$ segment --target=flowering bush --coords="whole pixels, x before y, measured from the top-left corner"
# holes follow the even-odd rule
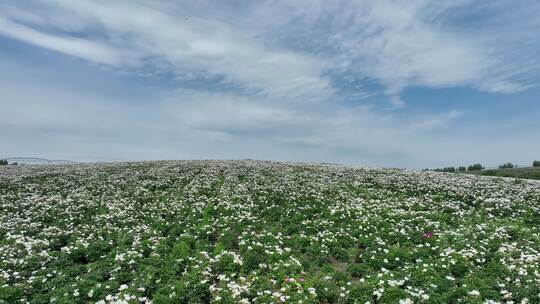
[[[369,169],[252,161],[176,161],[86,165],[44,166],[5,166],[0,169],[0,303],[30,302],[35,303],[390,303],[540,303],[540,216],[540,183],[535,181],[516,183],[511,180],[479,176],[385,169]]]

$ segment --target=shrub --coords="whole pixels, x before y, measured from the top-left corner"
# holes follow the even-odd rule
[[[515,166],[515,165],[509,162],[501,165],[499,165],[499,169],[507,169],[514,168]]]
[[[8,165],[8,164],[7,160],[0,160],[0,165]]]
[[[480,164],[476,164],[468,166],[467,170],[470,171],[479,171],[484,169],[484,167]]]
[[[464,166],[459,166],[458,171],[460,172],[464,172],[468,169]]]
[[[533,160],[533,167],[540,167],[540,161],[539,160],[535,160],[534,162]]]

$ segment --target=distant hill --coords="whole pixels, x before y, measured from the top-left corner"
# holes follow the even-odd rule
[[[51,165],[72,164],[76,164],[77,162],[66,160],[52,160],[43,158],[23,157],[11,157],[7,158],[1,158],[7,160],[9,164],[18,163],[16,164],[23,165]]]
[[[509,177],[518,178],[531,179],[540,180],[540,167],[524,167],[522,168],[518,168],[496,169],[487,169],[479,171],[470,171],[466,173],[488,176],[492,176]]]

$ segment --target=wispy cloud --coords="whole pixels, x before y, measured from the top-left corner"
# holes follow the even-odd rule
[[[65,1],[52,1],[42,10],[46,17],[17,19],[18,15],[4,16],[2,33],[27,42],[99,63],[123,64],[126,58],[137,61],[142,66],[146,61],[159,60],[180,76],[189,73],[203,73],[222,76],[223,80],[259,94],[271,94],[276,97],[305,98],[317,99],[328,95],[330,90],[328,83],[320,74],[325,64],[312,56],[265,45],[226,22],[195,16],[180,14],[173,15],[164,11],[162,7],[148,5],[137,2],[117,2],[113,3],[98,1],[79,2]],[[35,26],[51,28],[60,33],[55,35],[33,30],[22,24],[31,21]],[[67,36],[71,29],[88,34],[86,38],[75,38]],[[54,20],[63,20],[58,27]]]
[[[532,81],[537,82],[539,78],[531,75],[531,70],[538,71],[538,56],[524,60],[510,60],[509,56],[524,56],[533,54],[519,49],[524,43],[516,39],[510,44],[498,35],[502,29],[508,32],[518,32],[540,28],[539,24],[516,22],[519,16],[510,17],[505,9],[483,12],[481,7],[475,7],[477,14],[496,14],[496,17],[482,16],[485,21],[504,16],[507,22],[492,28],[475,28],[466,23],[454,24],[445,21],[456,11],[466,11],[475,2],[467,1],[409,1],[405,2],[391,1],[309,1],[301,4],[292,2],[271,2],[258,10],[259,14],[251,22],[256,25],[258,20],[267,20],[267,35],[278,38],[283,44],[291,44],[299,49],[315,50],[333,61],[333,65],[361,78],[373,79],[383,84],[391,102],[398,106],[404,104],[399,95],[403,88],[410,86],[442,87],[471,86],[488,92],[516,92],[527,88]],[[538,43],[538,37],[531,37],[529,43]],[[288,28],[294,29],[290,34]]]
[[[132,1],[128,2],[80,1],[56,0],[38,4],[40,11],[32,14],[17,7],[15,3],[4,4],[0,15],[1,33],[39,46],[100,63],[119,65],[126,65],[135,62],[142,65],[149,60],[159,60],[177,74],[202,73],[221,76],[224,81],[257,93],[292,99],[316,99],[332,97],[336,89],[331,87],[324,71],[346,71],[359,79],[372,79],[381,83],[390,102],[397,106],[402,106],[401,91],[408,86],[448,87],[457,86],[471,86],[481,90],[493,92],[516,92],[533,85],[527,77],[537,70],[539,62],[508,62],[507,47],[495,34],[503,27],[502,21],[516,21],[502,11],[497,9],[497,17],[483,17],[494,24],[495,29],[478,29],[452,24],[453,12],[475,4],[468,1],[443,1],[437,2],[415,1],[404,2],[386,1],[310,1],[299,3],[287,1],[265,1],[245,6],[243,10],[222,9],[220,15],[211,9],[215,6],[204,2],[198,5],[180,4],[175,6],[156,2]],[[532,22],[517,24],[528,29],[539,29],[539,24]],[[538,44],[538,37],[529,36],[527,45]],[[520,55],[520,51],[516,49],[512,53]]]
[[[51,35],[31,28],[27,26],[9,20],[0,16],[0,34],[27,42],[37,46],[67,54],[77,57],[100,63],[117,65],[125,61],[121,53],[114,48],[102,43],[68,36]]]

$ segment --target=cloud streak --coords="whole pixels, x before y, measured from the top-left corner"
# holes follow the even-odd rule
[[[268,47],[225,22],[202,17],[171,15],[156,7],[133,2],[118,2],[114,3],[98,1],[79,2],[65,1],[52,1],[50,7],[45,8],[46,18],[27,18],[37,25],[51,27],[57,31],[66,32],[72,30],[98,31],[101,35],[97,38],[73,38],[58,34],[54,35],[39,32],[17,22],[17,15],[10,17],[16,20],[11,20],[4,16],[4,34],[40,46],[100,63],[107,63],[118,65],[136,60],[141,67],[147,61],[158,60],[181,77],[187,73],[202,73],[222,77],[224,82],[237,85],[244,89],[263,95],[268,94],[279,97],[319,99],[330,94],[329,82],[320,76],[325,63],[311,56],[274,47]],[[60,28],[52,20],[62,20]]]
[[[60,36],[47,34],[4,18],[0,17],[0,34],[48,49],[56,51],[95,62],[99,63],[116,65],[121,64],[124,60],[122,55],[116,49],[97,42],[66,36]]]
[[[24,10],[4,3],[0,33],[26,42],[98,63],[125,66],[158,61],[181,77],[186,74],[219,76],[224,83],[237,86],[253,93],[295,100],[317,100],[334,97],[339,88],[332,87],[328,78],[334,72],[346,72],[358,79],[372,79],[382,84],[390,102],[397,106],[404,105],[399,93],[408,86],[446,87],[471,86],[483,91],[508,93],[521,91],[532,85],[531,80],[526,78],[538,69],[539,62],[527,62],[526,66],[507,62],[505,48],[489,29],[476,30],[452,25],[452,12],[473,5],[468,1],[444,1],[435,3],[422,1],[399,2],[391,1],[308,1],[301,4],[287,1],[264,1],[257,5],[246,5],[243,10],[233,12],[220,6],[223,15],[216,15],[211,4],[190,5],[186,4],[170,5],[163,2],[121,1],[117,2],[93,1],[78,2],[61,0],[40,3],[40,14],[20,13]],[[499,21],[485,18],[500,30],[507,15],[500,11]],[[526,23],[521,26],[531,29],[540,27],[537,23]],[[538,44],[537,37],[529,37],[529,44]],[[76,33],[86,33],[84,38]]]

